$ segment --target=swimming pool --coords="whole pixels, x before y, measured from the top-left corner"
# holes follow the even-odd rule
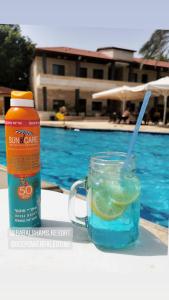
[[[78,179],[86,176],[90,157],[96,152],[107,151],[127,151],[127,147],[132,133],[126,132],[112,132],[90,131],[80,131],[66,130],[54,128],[41,128],[41,162],[42,168],[41,172],[43,180],[53,182],[62,187],[69,189],[72,183]],[[160,224],[167,227],[168,226],[169,208],[169,135],[147,134],[139,134],[135,150],[137,167],[137,173],[141,180],[142,187],[141,202],[141,216],[149,220]],[[5,157],[4,126],[0,126],[0,164],[6,164]]]

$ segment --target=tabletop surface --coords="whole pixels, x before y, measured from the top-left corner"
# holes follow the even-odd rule
[[[50,191],[42,190],[42,223],[44,228],[50,228],[55,234],[49,237],[33,237],[33,242],[37,242],[36,247],[29,247],[29,249],[14,243],[16,237],[10,234],[8,222],[8,198],[7,189],[0,190],[0,276],[2,276],[0,281],[4,288],[8,285],[15,285],[15,288],[19,282],[23,286],[28,281],[31,287],[36,286],[35,282],[40,279],[41,284],[50,285],[57,291],[57,284],[68,285],[72,282],[71,288],[73,285],[75,275],[76,279],[76,286],[80,286],[80,280],[85,279],[91,289],[96,281],[91,285],[90,277],[97,279],[97,285],[102,277],[102,285],[107,284],[110,280],[109,274],[111,274],[111,282],[118,278],[121,273],[121,284],[123,276],[126,276],[125,285],[127,281],[127,274],[144,274],[146,271],[157,276],[158,285],[160,284],[164,285],[165,281],[165,277],[160,275],[167,271],[166,264],[168,264],[167,247],[154,236],[143,228],[140,228],[140,237],[136,246],[131,249],[109,253],[98,250],[88,239],[87,230],[84,228],[73,226],[70,222],[68,216],[68,195]],[[78,204],[78,211],[84,216],[85,205],[85,201],[79,199]],[[22,235],[23,240],[28,242],[30,238]],[[146,277],[145,274],[141,281],[143,282]]]

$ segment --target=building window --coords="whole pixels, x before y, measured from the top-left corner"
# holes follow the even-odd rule
[[[63,100],[53,100],[53,110],[55,111],[59,111],[60,107],[65,106],[65,101]]]
[[[116,67],[115,70],[115,74],[114,79],[117,80],[122,81],[123,79],[123,67]]]
[[[53,64],[52,68],[53,68],[52,72],[53,71],[52,73],[55,75],[63,75],[61,76],[65,75],[65,66],[63,65]]]
[[[79,99],[78,104],[78,112],[81,113],[86,113],[86,99]]]
[[[131,82],[137,82],[138,80],[138,74],[136,73],[132,73],[131,76]]]
[[[167,98],[167,108],[169,108],[169,95]]]
[[[142,74],[142,83],[147,83],[148,81],[148,75],[146,74]]]
[[[102,69],[94,69],[93,72],[93,78],[98,79],[103,79],[104,75],[104,73]]]
[[[86,78],[87,76],[87,68],[82,67],[81,66],[80,71],[79,77],[83,77]]]
[[[92,101],[92,111],[100,112],[102,109],[102,102],[98,102],[94,101],[93,103]]]

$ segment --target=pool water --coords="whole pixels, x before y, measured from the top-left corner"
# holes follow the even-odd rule
[[[87,175],[89,160],[91,156],[97,152],[108,151],[121,151],[126,152],[132,134],[128,132],[112,132],[90,131],[82,131],[66,130],[54,128],[41,128],[41,171],[42,179],[56,184],[62,187],[69,189],[73,182]],[[169,135],[147,134],[139,134],[135,150],[137,170],[137,174],[140,178],[142,187],[141,198],[141,216],[149,220],[167,227],[168,225],[169,209]],[[6,164],[5,155],[5,149],[4,126],[0,126],[0,164]]]

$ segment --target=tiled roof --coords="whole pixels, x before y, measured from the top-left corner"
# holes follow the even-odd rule
[[[111,61],[117,60],[115,59],[111,59],[109,54],[102,53],[101,51],[94,51],[79,49],[75,48],[63,47],[44,47],[40,48],[36,48],[36,50],[37,52],[44,51],[52,53],[60,53],[73,55],[78,56],[82,56],[100,59]],[[169,62],[165,61],[159,61],[151,59],[136,58],[134,57],[135,58],[130,58],[122,61],[125,62],[135,62],[141,64],[157,67],[169,68]]]
[[[124,48],[111,46],[109,47],[105,47],[97,48],[97,51],[104,50],[112,50],[110,49],[114,50],[112,49],[125,51],[132,52],[136,52],[136,50],[135,50]]]
[[[100,52],[94,51],[92,51],[80,49],[65,47],[45,47],[41,48],[36,48],[37,51],[42,51],[53,52],[76,55],[81,56],[91,57],[95,58],[106,59],[110,60],[110,58],[106,55]]]
[[[133,61],[138,62],[138,63],[152,66],[157,67],[169,68],[169,62],[165,61],[161,61],[150,59],[137,58],[133,58]]]
[[[6,87],[0,86],[0,94],[6,94],[10,95],[11,91],[11,89]]]

